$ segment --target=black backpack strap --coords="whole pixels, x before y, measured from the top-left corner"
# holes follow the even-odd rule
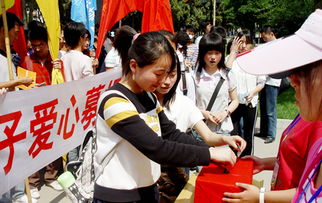
[[[188,91],[187,86],[186,76],[185,71],[181,71],[182,79],[183,89],[183,93],[186,97]]]
[[[224,81],[224,79],[225,78],[221,77],[214,91],[210,100],[206,109],[208,111],[210,111],[215,101],[221,87]]]

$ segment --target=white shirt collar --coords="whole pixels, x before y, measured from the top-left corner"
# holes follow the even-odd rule
[[[218,70],[214,73],[211,75],[206,72],[204,68],[203,68],[200,75],[200,78],[207,77],[211,77],[209,78],[213,77],[220,76],[226,80],[227,78],[227,71],[226,71],[222,68]]]

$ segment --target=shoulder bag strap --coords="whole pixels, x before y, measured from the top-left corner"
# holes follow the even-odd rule
[[[186,76],[185,71],[181,71],[182,79],[183,90],[182,90],[184,95],[186,96],[188,91],[187,86]]]
[[[210,100],[206,109],[208,111],[210,111],[215,101],[221,87],[224,81],[223,77],[222,76],[216,87],[214,91]]]

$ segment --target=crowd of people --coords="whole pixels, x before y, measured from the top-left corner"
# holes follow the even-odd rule
[[[97,133],[97,147],[94,166],[99,173],[95,182],[93,202],[97,203],[118,202],[139,202],[143,203],[164,202],[174,202],[188,180],[190,170],[213,162],[229,170],[233,167],[239,157],[254,160],[254,174],[266,170],[274,170],[272,181],[272,191],[264,191],[254,186],[242,183],[237,183],[244,191],[240,193],[225,193],[223,200],[227,202],[304,202],[313,197],[315,202],[321,201],[322,172],[320,167],[321,163],[322,97],[321,93],[322,73],[322,33],[318,25],[322,25],[322,10],[316,10],[293,36],[277,41],[274,29],[268,25],[261,30],[261,36],[267,44],[260,48],[254,48],[253,39],[249,32],[242,31],[228,41],[224,27],[216,27],[207,22],[202,23],[203,34],[195,39],[195,31],[191,26],[174,34],[164,30],[140,34],[129,26],[125,25],[116,30],[104,61],[95,59],[94,51],[89,48],[90,34],[82,23],[68,22],[62,30],[59,60],[51,58],[48,46],[48,36],[45,26],[38,22],[31,22],[28,27],[28,41],[30,48],[26,57],[20,60],[14,60],[13,71],[15,79],[10,81],[5,48],[4,28],[0,18],[0,74],[0,94],[10,90],[18,90],[17,86],[23,84],[27,86],[34,82],[36,88],[40,86],[51,85],[51,72],[55,69],[60,69],[66,82],[90,77],[102,71],[119,70],[123,74],[122,80],[101,95],[98,106],[105,106],[98,110],[96,123]],[[256,136],[263,137],[265,144],[273,143],[276,136],[276,103],[281,79],[288,76],[296,92],[297,105],[301,112],[283,133],[277,157],[261,158],[253,156],[254,140],[254,128],[257,117],[258,102],[260,106],[260,133]],[[44,183],[56,190],[62,190],[56,179],[63,172],[62,157],[29,176],[29,182],[32,202],[37,202],[40,197],[39,190]],[[27,202],[23,182],[1,197],[0,202]],[[7,13],[10,44],[15,41],[19,27],[24,24],[13,13]],[[16,65],[37,73],[36,81],[26,78],[16,78]],[[74,161],[78,159],[79,147],[69,151],[67,161]],[[104,166],[100,164],[108,155],[110,159]]]

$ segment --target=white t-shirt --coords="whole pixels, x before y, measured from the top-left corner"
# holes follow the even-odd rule
[[[202,114],[198,108],[196,106],[189,98],[185,96],[180,94],[176,94],[175,96],[175,100],[169,105],[170,107],[170,111],[166,108],[164,107],[163,109],[169,120],[173,121],[176,125],[179,130],[185,133],[188,129],[193,128],[194,125],[198,122],[204,118]]]
[[[196,101],[196,97],[195,82],[193,76],[193,74],[189,72],[185,72],[186,84],[187,91],[187,95],[186,96],[190,98],[195,104]],[[180,64],[181,71],[185,71],[184,58],[183,54],[179,51],[175,52],[177,53]],[[183,92],[183,78],[181,74],[181,78],[178,85],[176,92],[180,94],[184,95]]]
[[[219,91],[215,101],[211,109],[211,112],[216,113],[222,112],[228,107],[230,99],[229,91],[233,91],[237,87],[235,75],[231,71],[227,74],[226,70],[221,69],[210,75],[203,69],[200,75],[200,79],[195,78],[196,84],[196,97],[197,107],[202,110],[206,110],[207,107],[215,89],[221,77],[225,79]],[[219,133],[230,133],[233,129],[231,118],[227,117],[220,125],[215,125],[211,123],[208,123],[208,127],[214,132]]]
[[[200,41],[203,36],[203,35],[199,36],[198,36],[195,41],[195,43],[199,48],[199,45]]]
[[[62,56],[61,60],[63,61],[64,69],[64,73],[66,82],[80,79],[84,78],[88,76],[93,76],[94,74],[93,73],[92,62],[91,58],[83,54],[82,52],[74,50],[69,50],[66,54]]]
[[[237,83],[237,93],[240,105],[241,104],[247,104],[245,97],[246,96],[247,96],[249,92],[255,89],[258,84],[260,84],[265,85],[266,77],[264,76],[258,76],[249,74],[244,71],[240,68],[236,60],[233,63],[231,71],[232,72],[239,77],[236,77]],[[256,94],[251,101],[251,103],[253,107],[257,106],[258,102],[258,94]]]
[[[59,59],[61,59],[67,52],[63,50],[59,50]]]
[[[106,38],[105,42],[104,40],[104,46],[107,53],[109,53],[112,48],[113,48],[113,44],[111,40],[109,38]]]
[[[275,79],[268,76],[266,76],[266,83],[264,84],[273,86],[277,87],[280,87],[281,81],[281,79]]]
[[[195,82],[192,74],[187,72],[185,72],[186,84],[187,91],[187,95],[186,95],[195,105],[196,101],[196,95]],[[183,92],[183,78],[181,74],[181,78],[178,85],[176,92],[180,94],[184,95]]]
[[[121,58],[117,50],[113,47],[108,53],[105,59],[105,67],[108,68],[122,68],[121,59]]]
[[[6,82],[10,81],[9,76],[8,65],[7,58],[1,54],[0,55],[0,65],[1,63],[0,72],[0,82]],[[12,67],[13,75],[14,79],[18,78],[16,76],[16,69],[13,63],[12,62]]]

